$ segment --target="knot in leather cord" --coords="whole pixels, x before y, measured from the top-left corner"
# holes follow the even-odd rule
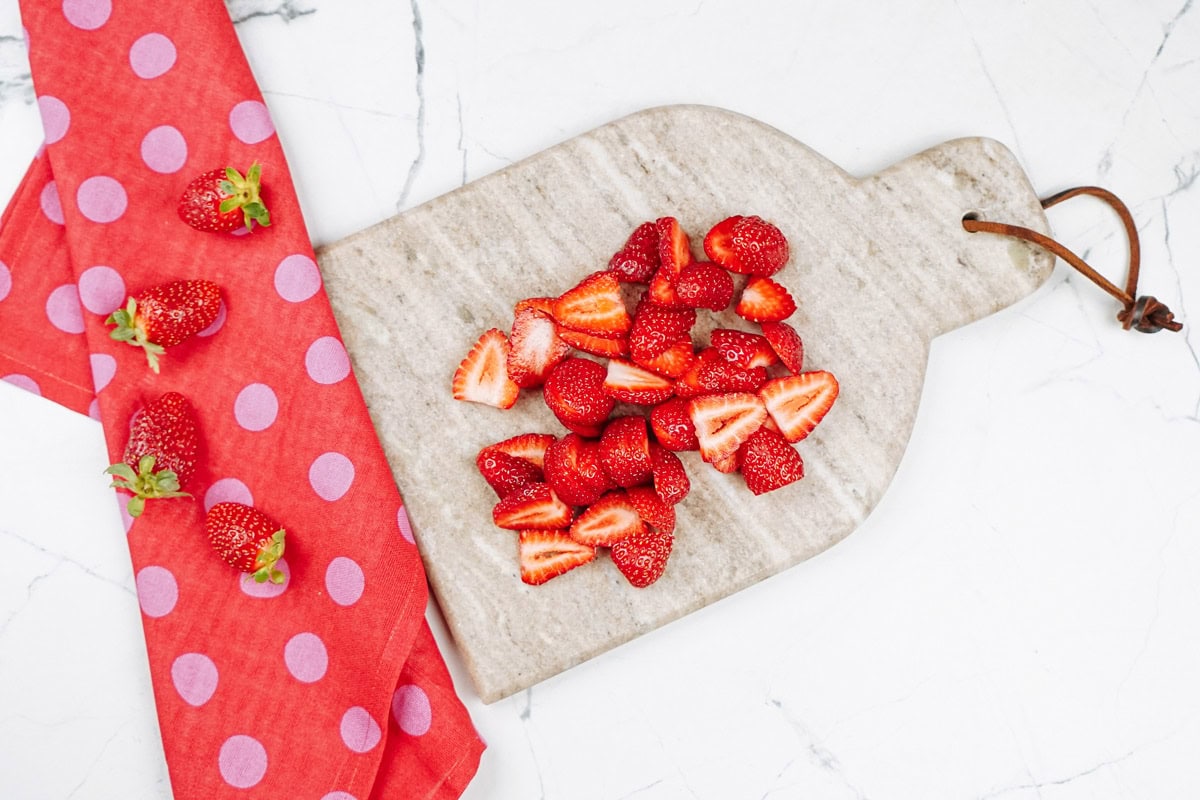
[[[1116,315],[1125,330],[1132,328],[1144,333],[1154,333],[1161,330],[1180,331],[1182,327],[1168,307],[1152,296],[1136,296],[1140,264],[1140,246],[1136,225],[1127,207],[1116,195],[1100,187],[1084,186],[1065,190],[1042,200],[1043,209],[1047,209],[1060,202],[1082,194],[1092,195],[1106,202],[1120,217],[1126,232],[1129,246],[1129,269],[1125,289],[1114,285],[1067,248],[1048,236],[1024,227],[1004,223],[987,221],[968,216],[962,220],[963,228],[970,232],[991,232],[1015,237],[1042,247],[1066,262],[1121,303],[1123,309]]]

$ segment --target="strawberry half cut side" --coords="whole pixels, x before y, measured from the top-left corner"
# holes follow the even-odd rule
[[[623,338],[630,328],[631,320],[625,307],[618,280],[612,272],[602,271],[590,275],[555,301],[553,312],[554,318],[561,326],[603,338]]]
[[[735,309],[735,313],[748,321],[761,323],[782,321],[796,311],[796,303],[786,288],[769,278],[755,276],[751,278],[744,287],[741,297]]]
[[[567,527],[573,519],[573,511],[556,495],[547,483],[534,483],[526,485],[507,494],[493,507],[493,521],[499,527],[512,530],[537,529],[562,529]]]
[[[702,459],[711,463],[728,458],[753,433],[761,427],[767,415],[763,402],[757,395],[748,393],[731,393],[698,397],[690,401],[689,412],[696,429]]]
[[[520,532],[518,540],[519,558],[521,580],[528,585],[540,585],[596,558],[596,549],[576,541],[563,531],[549,530],[525,530]]]
[[[518,397],[520,387],[508,376],[507,363],[510,346],[503,332],[496,328],[490,328],[483,333],[455,371],[452,381],[453,399],[479,403],[502,409],[512,408]]]
[[[583,511],[570,527],[570,536],[578,542],[592,546],[609,546],[621,540],[644,532],[645,526],[634,505],[630,501],[624,491],[618,490],[606,494]]]
[[[768,413],[777,426],[784,439],[793,444],[807,437],[828,412],[839,394],[839,386],[835,377],[827,371],[812,371],[770,380],[757,392],[763,401]]]

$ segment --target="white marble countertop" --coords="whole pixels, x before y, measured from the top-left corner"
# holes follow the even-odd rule
[[[713,798],[1174,798],[1200,795],[1200,362],[1193,328],[1149,337],[1120,330],[1113,301],[1061,264],[1047,286],[1012,309],[936,340],[914,437],[889,493],[857,533],[821,556],[507,700],[485,707],[474,693],[433,608],[429,612],[465,701],[489,746],[467,798]],[[704,0],[589,4],[284,0],[230,0],[229,5],[291,161],[314,242],[325,244],[626,113],[663,103],[690,102],[726,107],[772,124],[860,176],[931,145],[961,135],[990,135],[1014,149],[1040,193],[1086,183],[1103,184],[1130,203],[1143,238],[1143,287],[1185,319],[1200,310],[1200,17],[1191,0],[1070,0],[1014,4],[977,0],[836,4]],[[0,798],[169,798],[122,525],[102,471],[106,461],[99,424],[0,381]],[[10,197],[41,138],[16,0],[0,0],[0,202]],[[1049,212],[1056,235],[1120,283],[1126,266],[1121,228],[1102,205],[1084,199]]]

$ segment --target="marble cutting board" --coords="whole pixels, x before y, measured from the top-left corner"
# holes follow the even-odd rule
[[[1039,201],[1014,156],[998,142],[974,137],[941,144],[863,180],[853,177],[785,134],[752,119],[709,107],[673,106],[642,111],[583,135],[320,250],[318,259],[353,365],[407,507],[433,590],[482,700],[494,702],[822,552],[852,532],[879,501],[900,461],[915,419],[931,339],[1003,308],[1034,291],[1052,272],[1053,257],[1011,239],[962,231],[961,218],[968,212],[1049,232]],[[789,321],[805,340],[806,369],[829,369],[840,381],[841,395],[825,421],[799,447],[807,469],[803,481],[755,499],[738,475],[720,475],[692,453],[681,454],[694,488],[677,510],[676,546],[664,577],[647,589],[632,589],[605,555],[538,588],[520,582],[515,534],[493,527],[489,511],[497,498],[473,467],[482,446],[522,432],[565,433],[533,389],[507,412],[451,399],[450,375],[484,328],[510,326],[513,304],[522,297],[558,294],[601,268],[641,221],[669,215],[679,218],[699,254],[704,233],[719,220],[734,213],[755,213],[776,223],[791,242],[792,262],[776,277],[795,295],[800,308]],[[714,326],[753,328],[729,312],[718,317],[701,311],[697,342]]]

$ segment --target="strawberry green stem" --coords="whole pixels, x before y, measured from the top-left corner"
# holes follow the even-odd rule
[[[106,324],[117,326],[109,334],[112,339],[123,342],[136,347],[140,347],[144,350],[150,367],[155,373],[159,373],[158,356],[166,351],[161,345],[150,341],[142,321],[137,312],[137,300],[130,296],[124,308],[116,310],[105,320]]]
[[[245,226],[249,231],[255,222],[264,227],[270,226],[270,215],[260,196],[261,166],[256,161],[249,169],[244,177],[234,167],[225,167],[226,179],[220,183],[220,190],[228,197],[221,202],[219,209],[222,214],[238,209],[242,209]]]
[[[284,582],[285,576],[280,570],[276,569],[276,564],[283,555],[285,547],[285,530],[281,529],[274,533],[268,543],[259,552],[255,560],[256,570],[248,576],[253,578],[256,583],[263,583],[269,580],[272,584],[280,584]]]
[[[109,488],[123,489],[130,492],[134,495],[127,504],[127,510],[131,516],[136,518],[143,513],[146,500],[176,497],[191,497],[188,493],[181,491],[177,475],[172,469],[154,471],[155,456],[149,454],[140,457],[136,472],[129,464],[121,462],[111,465],[104,472],[114,476]]]

